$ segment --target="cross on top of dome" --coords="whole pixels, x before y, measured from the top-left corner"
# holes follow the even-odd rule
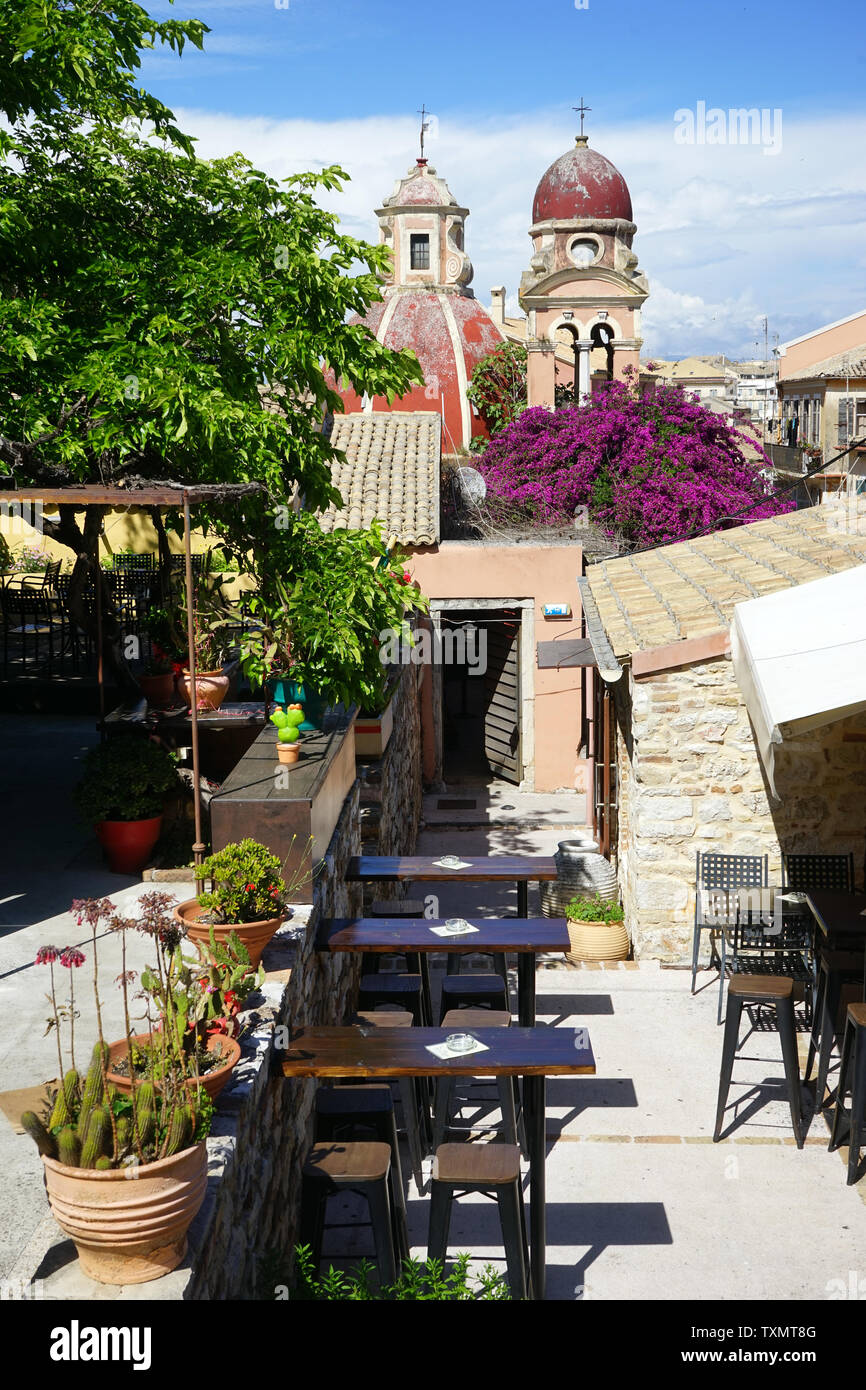
[[[584,115],[593,109],[584,105],[583,98],[581,95],[580,101],[580,105],[572,108],[576,112],[580,114],[580,118],[581,126],[579,139],[581,143],[585,143],[588,137],[584,135]]]

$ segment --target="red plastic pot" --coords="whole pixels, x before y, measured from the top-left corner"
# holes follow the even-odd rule
[[[103,821],[96,824],[96,831],[112,872],[126,874],[138,874],[147,863],[160,836],[163,819],[161,815],[149,819],[134,821]]]

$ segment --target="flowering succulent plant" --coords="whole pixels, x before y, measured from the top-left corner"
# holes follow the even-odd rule
[[[198,903],[205,911],[205,919],[217,924],[235,923],[239,924],[270,919],[283,915],[287,888],[282,876],[281,860],[265,847],[249,838],[236,843],[231,843],[205,860],[200,871],[202,877],[211,882],[211,890],[199,894]]]
[[[772,466],[761,450],[756,463],[744,456],[745,434],[676,387],[657,386],[651,394],[639,396],[632,373],[626,383],[608,382],[595,389],[588,403],[551,412],[541,407],[526,409],[492,441],[478,462],[490,495],[521,513],[528,522],[544,525],[568,523],[581,508],[604,532],[637,547],[685,538],[698,529],[715,527],[743,512],[740,521],[760,520],[792,509],[795,504],[774,496],[760,470]]]

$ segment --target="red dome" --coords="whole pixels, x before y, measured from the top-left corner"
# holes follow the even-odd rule
[[[380,342],[392,349],[410,348],[416,353],[426,381],[390,404],[385,397],[377,396],[373,402],[373,410],[435,411],[443,417],[443,450],[449,453],[469,443],[469,437],[486,432],[465,402],[466,387],[478,362],[496,348],[504,337],[483,305],[469,296],[422,290],[401,292],[372,307],[363,321]],[[353,389],[341,390],[347,412],[360,410],[363,404]],[[455,339],[460,348],[459,359],[455,349]]]
[[[533,224],[553,219],[568,221],[580,219],[615,219],[632,220],[632,205],[628,188],[621,174],[608,159],[585,144],[579,143],[553,163],[546,172],[537,187],[533,207]]]

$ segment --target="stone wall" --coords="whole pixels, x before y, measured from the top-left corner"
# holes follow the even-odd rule
[[[390,740],[380,760],[359,762],[362,848],[365,854],[389,856],[412,855],[415,851],[421,812],[422,788],[422,758],[420,692],[424,666],[408,664],[403,670],[393,701],[394,726]],[[403,884],[382,882],[365,888],[365,900],[368,907],[375,899],[390,901],[406,896]]]
[[[297,1237],[302,1162],[312,1140],[312,1113],[316,1081],[284,1080],[279,1075],[278,1028],[345,1023],[354,1011],[360,970],[358,958],[344,953],[329,955],[314,951],[315,932],[321,918],[361,915],[363,908],[361,885],[344,882],[349,858],[363,849],[370,853],[401,855],[414,853],[421,810],[421,754],[419,676],[424,667],[409,665],[403,670],[394,698],[394,729],[382,760],[358,764],[359,778],[345,804],[328,849],[314,876],[313,906],[297,909],[266,954],[265,1006],[256,1009],[253,1028],[243,1039],[244,1054],[231,1088],[220,1097],[218,1116],[209,1142],[209,1193],[191,1234],[192,1272],[181,1296],[190,1299],[240,1299],[273,1296],[263,1285],[263,1258],[278,1252],[287,1273]],[[377,884],[367,890],[369,898],[402,896],[400,884]]]
[[[730,660],[720,660],[634,680],[628,671],[614,689],[617,713],[620,802],[618,870],[627,923],[637,956],[681,964],[690,963],[695,896],[696,851],[769,855],[769,882],[780,883],[782,852],[839,853],[853,851],[858,882],[862,882],[866,836],[866,715],[859,715],[785,743],[776,756],[776,783],[780,801],[771,802],[748,716]]]
[[[297,1239],[301,1165],[312,1138],[312,1111],[316,1082],[284,1079],[278,1075],[280,1027],[344,1023],[354,1010],[359,971],[356,957],[346,954],[322,955],[313,948],[319,918],[359,914],[361,906],[360,886],[344,882],[349,857],[360,852],[358,782],[346,802],[327,852],[315,876],[312,907],[298,907],[265,954],[265,1004],[253,1010],[252,1027],[243,1040],[243,1055],[230,1088],[222,1094],[208,1146],[209,1178],[207,1199],[190,1233],[191,1271],[185,1288],[173,1295],[190,1299],[246,1299],[273,1295],[262,1287],[262,1258],[272,1251],[288,1257]]]

